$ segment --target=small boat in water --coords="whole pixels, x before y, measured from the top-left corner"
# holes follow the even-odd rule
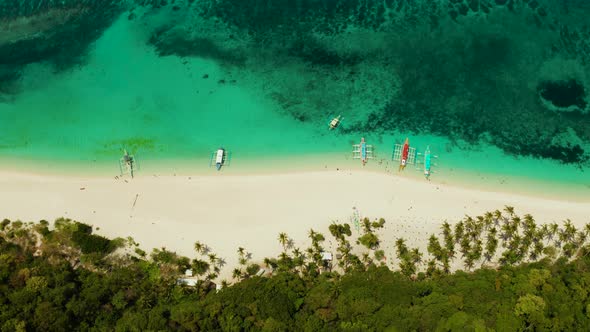
[[[125,174],[129,174],[133,179],[134,175],[134,171],[138,170],[139,166],[136,159],[134,155],[129,154],[129,152],[125,149],[124,148],[124,153],[122,157],[121,157],[119,161],[120,173],[121,176]]]
[[[225,149],[221,148],[219,148],[216,153],[215,162],[216,169],[219,171],[224,164],[225,162]]]
[[[432,166],[434,163],[432,162],[432,158],[437,158],[437,156],[431,154],[430,146],[427,146],[426,151],[425,149],[424,153],[419,153],[419,155],[422,154],[424,155],[423,163],[423,167],[422,169],[426,179],[430,180],[430,177],[432,173]]]
[[[404,170],[407,165],[415,163],[416,151],[414,147],[410,147],[408,137],[403,144],[395,144],[392,156],[392,160],[400,162],[399,171]]]
[[[211,153],[211,156],[209,164],[210,167],[214,165],[218,171],[224,166],[229,166],[231,161],[231,154],[229,151],[222,147]]]
[[[402,152],[401,157],[399,170],[401,170],[405,169],[406,166],[408,161],[409,151],[409,140],[407,137],[402,148]]]
[[[424,175],[425,175],[427,179],[429,179],[431,172],[431,154],[429,146],[428,146],[424,153]]]
[[[353,159],[360,159],[364,167],[368,160],[374,158],[373,150],[373,146],[371,145],[366,144],[365,138],[361,138],[361,140],[360,144],[357,144],[353,145]]]
[[[332,130],[338,127],[342,118],[341,115],[338,115],[338,116],[332,119],[329,124],[329,130]]]

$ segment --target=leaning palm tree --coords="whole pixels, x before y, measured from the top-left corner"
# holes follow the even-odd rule
[[[243,276],[243,272],[238,268],[234,268],[234,270],[232,272],[232,277],[235,279],[240,280],[242,277]]]
[[[220,268],[226,265],[226,263],[225,259],[224,259],[220,257],[219,257],[215,260],[217,261],[213,264],[217,267],[221,267]]]
[[[506,205],[508,206],[505,206],[504,211],[508,213],[510,217],[514,216],[514,207],[510,206]]]
[[[442,259],[443,253],[443,249],[437,237],[433,234],[429,237],[429,242],[427,248],[428,253],[434,257],[436,261],[440,261]]]
[[[402,257],[405,256],[408,252],[409,251],[405,243],[405,241],[403,238],[399,238],[396,242],[396,251],[397,255],[400,260],[404,258]]]
[[[551,240],[552,240],[555,235],[558,231],[559,230],[559,226],[558,224],[554,222],[549,227],[548,239]]]
[[[194,249],[196,252],[200,254],[204,254],[207,247],[206,245],[199,241],[196,241],[194,245]]]
[[[316,233],[313,229],[310,229],[308,233],[308,237],[311,239],[313,239],[315,237]]]
[[[455,236],[455,243],[460,243],[464,235],[465,228],[464,227],[464,223],[461,221],[459,221],[455,226],[454,232]]]
[[[484,222],[485,228],[486,230],[493,225],[494,221],[494,217],[492,213],[488,211],[484,215]]]
[[[278,239],[280,243],[283,247],[283,251],[286,251],[286,247],[289,242],[289,238],[287,234],[283,232],[279,233]]]
[[[452,233],[451,227],[448,222],[445,221],[442,226],[443,235],[445,247],[448,253],[450,258],[454,257],[455,252],[454,251],[455,240],[453,236],[453,231]]]
[[[496,211],[492,212],[494,220],[494,224],[497,226],[498,226],[500,221],[504,219],[501,211],[499,210],[494,210]]]

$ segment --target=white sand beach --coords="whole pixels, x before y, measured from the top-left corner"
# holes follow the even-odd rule
[[[476,215],[502,208],[506,205],[513,206],[518,214],[530,213],[540,222],[560,222],[569,217],[576,226],[590,222],[590,200],[575,202],[518,195],[504,192],[489,192],[383,173],[353,169],[345,169],[264,175],[235,175],[161,176],[144,174],[132,180],[128,178],[39,175],[5,171],[0,173],[0,186],[1,218],[26,221],[52,220],[62,216],[90,224],[99,229],[96,233],[111,237],[132,237],[145,249],[164,247],[183,255],[194,257],[193,244],[197,240],[205,243],[228,263],[220,277],[228,278],[237,261],[236,249],[241,246],[252,252],[254,261],[279,254],[281,247],[277,239],[279,232],[286,232],[294,241],[295,246],[303,248],[308,244],[307,233],[312,228],[325,234],[327,247],[331,241],[327,228],[334,221],[349,222],[355,208],[359,211],[361,217],[386,218],[387,224],[381,235],[387,257],[395,257],[394,241],[400,237],[406,238],[409,245],[425,248],[429,234],[438,233],[442,221],[455,222],[467,215]]]

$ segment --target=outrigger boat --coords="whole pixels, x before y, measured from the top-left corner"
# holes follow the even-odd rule
[[[139,165],[136,160],[135,156],[129,154],[127,150],[125,148],[124,150],[124,155],[120,158],[119,162],[120,172],[121,176],[125,174],[130,174],[133,179],[134,176],[134,171],[139,169]]]
[[[408,138],[407,137],[403,145],[399,144],[395,144],[393,154],[391,159],[400,162],[399,171],[404,170],[407,165],[415,163],[415,159],[416,153],[415,148],[410,147]]]
[[[332,130],[338,127],[340,123],[341,119],[342,121],[342,117],[343,116],[339,115],[338,116],[332,119],[329,124],[329,130]]]
[[[220,170],[222,166],[229,166],[231,160],[231,156],[230,153],[223,148],[220,147],[218,150],[212,153],[210,161],[210,166],[215,165],[215,166],[218,171]]]
[[[374,158],[373,147],[372,145],[367,145],[364,138],[361,138],[361,140],[360,144],[357,144],[353,145],[353,159],[361,159],[363,166],[367,163],[368,159],[372,159]]]
[[[432,155],[430,150],[430,146],[428,146],[423,154],[424,156],[423,167],[422,169],[426,178],[426,179],[430,180],[430,175],[432,174],[432,170],[431,169],[433,164],[432,162],[432,158],[436,158],[438,157]],[[422,155],[422,153],[418,153],[418,155]]]

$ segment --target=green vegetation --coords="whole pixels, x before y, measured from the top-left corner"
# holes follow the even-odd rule
[[[52,228],[47,221],[32,223],[5,220],[0,223],[0,331],[42,330],[47,331],[78,330],[153,331],[161,330],[214,331],[260,330],[265,331],[383,331],[429,330],[438,331],[473,330],[477,331],[586,330],[590,323],[590,246],[586,243],[590,226],[578,230],[569,219],[562,223],[537,226],[531,215],[517,216],[511,207],[496,211],[474,218],[468,216],[453,225],[444,222],[441,227],[441,240],[434,234],[427,239],[425,254],[409,246],[406,239],[380,239],[378,230],[385,226],[385,221],[363,220],[360,234],[353,233],[350,225],[333,222],[328,231],[336,241],[334,247],[337,254],[332,263],[323,259],[326,238],[315,230],[309,230],[310,247],[304,250],[297,248],[285,232],[277,237],[283,251],[276,257],[257,262],[245,248],[237,248],[238,266],[233,269],[234,285],[222,280],[223,289],[217,291],[214,283],[226,262],[202,242],[195,242],[196,259],[182,257],[163,248],[154,249],[148,256],[132,238],[112,240],[93,234],[90,226],[63,218],[56,220]],[[384,243],[392,241],[398,257],[385,263]],[[178,281],[191,268],[196,286],[188,286]],[[358,235],[356,247],[348,239]]]

